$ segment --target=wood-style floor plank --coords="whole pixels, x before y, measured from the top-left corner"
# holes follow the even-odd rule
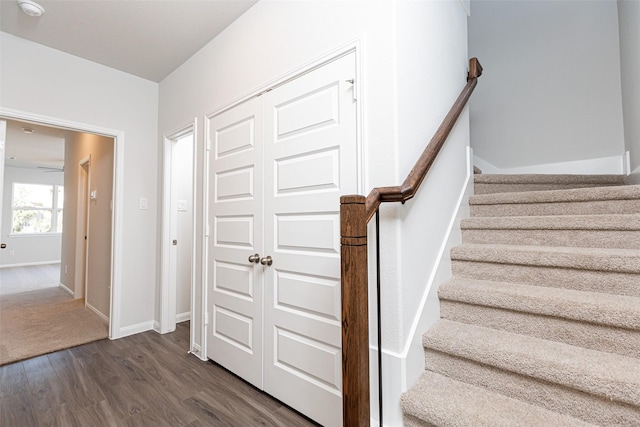
[[[138,426],[198,427],[205,426],[242,426],[311,427],[317,425],[214,363],[202,361],[187,352],[189,340],[189,328],[186,322],[178,324],[175,332],[163,335],[147,332],[113,341],[103,340],[28,360],[0,367],[0,423],[1,427],[62,426],[68,427],[101,426],[117,427]]]

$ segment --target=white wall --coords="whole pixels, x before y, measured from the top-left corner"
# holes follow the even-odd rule
[[[119,324],[115,324],[115,336],[152,328],[156,287],[156,273],[157,169],[158,144],[157,129],[158,84],[4,33],[0,33],[0,107],[55,119],[123,132],[122,150],[123,164],[122,170],[123,196],[115,205],[122,209],[122,252],[116,255],[116,262],[121,263],[121,276],[116,284],[121,291],[122,306],[119,315]],[[139,210],[139,200],[142,196],[149,198],[149,210]]]
[[[173,167],[176,172],[172,178],[172,200],[184,202],[184,209],[177,207],[173,214],[176,215],[178,248],[176,283],[176,314],[179,321],[189,320],[189,314],[191,310],[191,297],[192,265],[193,255],[192,251],[193,231],[193,212],[192,208],[193,196],[192,180],[193,174],[192,164],[193,158],[193,135],[189,135],[180,139],[173,144]]]
[[[361,43],[359,62],[362,69],[360,104],[364,118],[360,132],[364,145],[364,194],[375,186],[398,185],[404,179],[467,81],[466,16],[459,0],[445,1],[399,2],[358,1],[354,2],[307,1],[303,2],[259,2],[160,84],[159,133],[166,135],[202,117],[238,99],[350,42],[357,40]],[[429,175],[426,183],[431,189],[421,191],[417,199],[402,206],[385,207],[382,219],[384,348],[388,357],[392,358],[392,384],[388,390],[389,424],[399,423],[399,393],[407,384],[404,371],[400,370],[409,350],[422,332],[413,328],[429,289],[427,280],[434,271],[439,249],[466,183],[466,147],[468,143],[468,115],[464,114],[444,154]],[[197,212],[197,283],[202,284],[202,191],[204,135],[202,129],[197,129],[198,166]],[[200,307],[194,307],[196,319],[201,319]],[[198,328],[196,344],[201,345],[199,325],[192,325]],[[197,301],[202,298],[198,288]]]
[[[605,158],[620,156],[611,173],[622,173],[622,156],[624,148],[620,86],[620,53],[618,39],[618,18],[615,0],[587,1],[472,1],[472,12],[469,21],[469,55],[478,57],[486,72],[471,105],[471,139],[475,155],[500,169]]]
[[[202,238],[203,234],[202,204],[203,154],[204,134],[202,126],[204,116],[250,93],[270,82],[345,44],[358,39],[364,39],[367,51],[364,78],[366,91],[362,99],[370,97],[365,114],[386,118],[392,104],[392,98],[390,82],[393,76],[393,68],[389,60],[392,45],[391,32],[392,3],[383,2],[259,2],[172,74],[160,83],[159,133],[165,136],[193,122],[194,117],[200,117],[196,142],[198,163],[196,167],[198,185],[196,189],[197,232],[196,283],[202,284]],[[388,120],[367,120],[367,150],[370,169],[387,178],[387,183],[396,181],[395,164],[387,160],[394,157],[392,122]],[[196,318],[202,319],[199,303],[194,309]],[[195,324],[195,335],[199,338],[201,334],[200,325]],[[201,302],[200,286],[195,299]]]
[[[61,281],[69,289],[73,290],[76,298],[85,297],[88,304],[105,318],[109,318],[110,298],[112,217],[111,202],[113,195],[113,184],[114,142],[112,138],[84,133],[75,133],[65,141],[65,203],[64,232],[62,246]],[[84,269],[77,269],[76,260],[82,260],[82,254],[76,254],[78,238],[82,240],[83,236],[77,236],[78,191],[80,162],[91,155],[89,191],[96,191],[97,199],[89,201],[88,224],[88,248],[86,296],[84,290],[76,287],[84,285],[82,280],[76,280],[75,273]]]
[[[640,79],[638,75],[640,68],[640,2],[633,0],[618,0],[618,9],[620,45],[622,93],[625,144],[626,150],[630,152],[631,165],[630,170],[632,174],[630,181],[640,185]]]
[[[0,267],[14,265],[25,265],[50,262],[59,262],[61,257],[61,234],[37,235],[11,235],[12,212],[11,208],[13,183],[54,184],[63,185],[63,173],[46,173],[41,170],[6,166],[4,170],[4,192],[1,230],[2,242],[7,244],[7,248],[0,251]]]

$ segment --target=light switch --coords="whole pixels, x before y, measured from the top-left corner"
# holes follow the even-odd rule
[[[140,198],[139,208],[140,210],[144,210],[148,209],[148,199],[146,198]]]
[[[187,211],[187,201],[185,200],[177,200],[177,211]]]

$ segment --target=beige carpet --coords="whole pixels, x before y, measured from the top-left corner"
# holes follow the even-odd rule
[[[0,365],[6,364],[67,348],[90,342],[108,337],[108,327],[97,315],[84,308],[84,300],[69,300],[59,288],[48,289],[3,296],[0,299]]]
[[[441,319],[424,334],[425,371],[418,381],[402,398],[405,426],[560,426],[609,425],[640,426],[640,185],[621,186],[624,176],[475,175],[476,195],[470,197],[471,218],[461,220],[462,244],[451,250],[452,278],[439,287]]]

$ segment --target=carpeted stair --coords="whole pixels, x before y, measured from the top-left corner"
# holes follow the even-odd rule
[[[475,176],[476,195],[470,197],[471,217],[461,222],[463,244],[451,251],[453,277],[439,288],[441,320],[423,335],[426,372],[402,398],[405,426],[640,426],[640,186],[625,186],[621,176],[531,175],[479,175]]]

